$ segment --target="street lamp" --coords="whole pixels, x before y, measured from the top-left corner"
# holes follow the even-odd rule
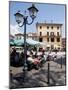
[[[26,60],[27,62],[26,57],[27,53],[26,44],[26,24],[31,25],[36,17],[36,15],[38,11],[38,10],[35,6],[33,3],[32,6],[27,9],[29,12],[29,14],[32,20],[29,24],[28,20],[28,16],[24,15],[21,14],[19,10],[16,14],[14,14],[16,21],[19,26],[20,27],[24,26],[24,69],[22,70],[26,71],[27,69],[27,64]],[[25,11],[25,13],[26,13],[26,12]]]
[[[37,14],[38,10],[33,3],[32,6],[29,8],[28,8],[30,16],[33,20],[35,19]]]

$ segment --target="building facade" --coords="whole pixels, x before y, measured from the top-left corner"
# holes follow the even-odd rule
[[[44,44],[44,46],[42,47],[49,49],[61,49],[62,39],[61,35],[62,33],[62,24],[52,23],[37,23],[36,26],[37,30],[38,40],[39,42],[43,42]]]
[[[15,39],[18,40],[23,39],[24,35],[23,37],[23,34],[19,33],[17,34],[15,34]]]
[[[65,50],[66,50],[66,38],[62,38],[62,49]]]
[[[15,35],[15,39],[18,40],[23,39],[24,38],[24,34],[20,33],[16,34]],[[28,38],[28,34],[26,34],[26,38]]]
[[[27,38],[29,38],[37,41],[37,33],[35,32],[29,32]]]
[[[26,34],[26,38],[28,39],[29,38],[35,40],[37,40],[37,33],[32,32],[34,33],[32,33],[30,32]],[[18,40],[23,39],[24,38],[24,34],[18,33],[19,34],[15,34],[15,39]]]

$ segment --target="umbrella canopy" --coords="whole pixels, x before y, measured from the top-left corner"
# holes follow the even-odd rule
[[[27,44],[32,45],[38,45],[41,44],[37,41],[30,39],[26,39]]]
[[[24,39],[15,40],[17,39],[13,40],[15,41],[10,41],[10,45],[14,45],[19,46],[24,45]],[[26,43],[29,45],[41,45],[43,44],[39,42],[31,39],[26,39]]]
[[[14,40],[15,45],[19,46],[24,44],[24,39],[19,39],[21,40]]]
[[[12,47],[14,44],[14,40],[12,39],[11,38],[9,43]]]
[[[50,47],[49,43],[47,46],[48,47]]]
[[[12,41],[10,41],[10,45],[14,45],[14,42]]]

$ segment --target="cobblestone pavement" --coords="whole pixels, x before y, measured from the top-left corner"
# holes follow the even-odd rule
[[[11,67],[10,66],[10,70],[12,70],[12,77],[10,81],[10,88],[24,88],[39,87],[53,86],[60,85],[65,85],[66,83],[66,77],[65,79],[66,75],[65,64],[63,63],[61,68],[61,63],[58,63],[58,60],[57,62],[55,61],[50,61],[49,64],[50,64],[49,77],[49,85],[48,82],[48,62],[45,63],[43,67],[38,70],[32,69],[31,71],[27,71],[26,74],[25,78],[22,70],[24,68],[20,67],[19,68]],[[23,76],[25,80],[23,83]],[[63,60],[65,60],[64,58]]]

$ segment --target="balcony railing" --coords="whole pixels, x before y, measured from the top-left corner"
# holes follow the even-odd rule
[[[61,35],[38,35],[36,36],[45,37],[61,37]]]

